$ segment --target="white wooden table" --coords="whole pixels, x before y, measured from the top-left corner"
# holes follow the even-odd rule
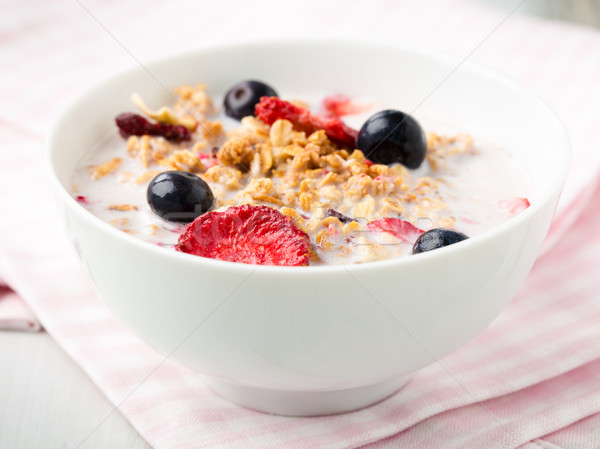
[[[0,332],[0,449],[69,449],[73,448],[92,449],[150,449],[149,445],[139,436],[135,430],[104,396],[85,374],[46,333],[33,334],[14,332]],[[600,0],[527,0],[522,7],[522,13],[539,15],[547,18],[571,20],[586,25],[600,27]],[[480,0],[489,3],[496,3],[499,7],[514,8],[515,0]]]
[[[73,448],[89,449],[93,448],[112,449],[124,448],[131,449],[150,449],[148,445],[118,411],[113,412],[114,407],[76,364],[63,351],[47,333],[0,332],[0,449],[69,449]]]

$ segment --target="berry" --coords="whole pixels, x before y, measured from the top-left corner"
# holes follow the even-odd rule
[[[166,220],[177,222],[191,222],[197,217],[207,212],[213,205],[214,197],[209,185],[202,179],[191,173],[183,171],[167,171],[161,173],[151,180],[147,189],[147,202],[154,213]]]
[[[178,251],[209,258],[249,264],[291,266],[307,266],[310,260],[309,247],[309,237],[292,223],[290,219],[278,211],[266,206],[245,205],[230,207],[220,212],[211,212],[199,217],[187,226],[184,232],[180,235],[176,249]]]
[[[85,196],[79,195],[75,197],[76,201],[81,204],[85,206],[89,205],[90,204],[88,199]]]
[[[416,227],[409,222],[396,218],[382,218],[369,222],[367,225],[367,229],[375,231],[380,231],[387,232],[402,240],[407,243],[413,244],[418,237],[423,233],[423,230]]]
[[[189,130],[183,125],[175,125],[160,123],[153,123],[138,114],[130,113],[123,113],[114,118],[119,130],[120,134],[123,138],[127,138],[133,135],[140,136],[144,135],[157,136],[161,136],[170,141],[174,142],[178,142],[191,140],[191,135]]]
[[[333,209],[328,209],[325,213],[325,217],[334,217],[338,219],[342,224],[351,223],[349,222],[355,221],[352,218],[348,217]]]
[[[512,216],[516,215],[530,207],[530,203],[527,198],[515,197],[506,200],[502,200],[498,202],[498,206]]]
[[[240,120],[244,117],[254,115],[255,110],[255,106],[263,96],[278,96],[275,90],[266,84],[259,81],[248,80],[239,83],[230,89],[227,93],[224,100],[224,106],[226,115],[235,119]]]
[[[420,235],[417,239],[412,249],[412,254],[421,253],[457,243],[461,241],[469,238],[467,235],[453,230],[441,228],[434,228]]]
[[[356,145],[356,139],[358,132],[344,124],[339,118],[324,118],[311,114],[309,110],[280,99],[276,97],[262,97],[256,107],[256,116],[267,125],[272,125],[277,119],[284,119],[290,121],[296,131],[303,131],[308,135],[318,130],[323,129],[331,140],[346,148],[354,149]]]
[[[360,105],[353,103],[350,97],[340,94],[337,94],[323,98],[322,107],[325,112],[324,115],[332,117],[341,117],[345,115],[350,115],[363,112],[369,109],[371,105]]]
[[[424,160],[426,153],[426,140],[424,132],[418,122],[409,115],[397,110],[385,110],[372,115],[363,125],[358,133],[357,146],[372,162],[388,165],[397,162],[409,168],[414,169],[418,168]]]

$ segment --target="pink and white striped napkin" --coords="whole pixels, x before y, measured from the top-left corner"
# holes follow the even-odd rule
[[[376,0],[369,2],[308,0],[294,4],[256,0],[250,8],[232,0],[206,5],[178,1],[168,2],[129,0],[118,3],[95,1],[51,2],[28,0],[9,4],[0,18],[0,90],[3,100],[0,122],[4,146],[0,152],[0,211],[0,276],[28,305],[47,330],[156,449],[187,448],[419,448],[565,448],[590,449],[600,447],[600,281],[596,268],[600,262],[600,240],[596,236],[600,220],[600,191],[595,188],[600,159],[596,141],[597,109],[600,99],[600,32],[512,15],[472,1],[390,2]],[[308,35],[326,38],[347,36],[450,51],[495,66],[538,91],[557,109],[571,132],[574,151],[573,168],[544,257],[539,260],[519,295],[491,326],[459,351],[418,373],[397,395],[371,407],[344,415],[315,418],[293,418],[266,415],[231,405],[204,387],[198,374],[157,354],[114,319],[94,293],[65,237],[51,199],[43,159],[43,139],[55,114],[72,92],[138,60],[211,43],[245,39],[296,37]]]
[[[31,331],[33,332],[41,330],[41,325],[21,297],[17,294],[0,278],[0,330],[10,330]]]

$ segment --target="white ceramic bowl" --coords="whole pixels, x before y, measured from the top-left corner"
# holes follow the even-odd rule
[[[549,108],[529,91],[489,69],[446,56],[386,46],[355,43],[289,42],[238,45],[195,51],[131,70],[90,89],[69,107],[59,119],[49,140],[49,158],[58,197],[70,236],[99,293],[116,315],[156,348],[207,376],[207,383],[221,395],[250,408],[281,414],[310,415],[343,412],[371,404],[399,390],[409,375],[452,352],[487,326],[517,292],[532,266],[550,223],[568,167],[569,145],[563,126]],[[245,77],[265,80],[283,92],[295,92],[297,97],[336,92],[384,99],[406,111],[440,117],[507,149],[525,168],[532,181],[531,208],[491,231],[461,243],[417,256],[353,266],[285,267],[255,266],[206,259],[159,248],[121,232],[93,216],[72,198],[69,191],[76,163],[108,133],[115,133],[113,117],[130,108],[130,93],[139,92],[151,105],[171,101],[166,89],[182,84],[207,83],[210,95],[221,96],[232,85]]]

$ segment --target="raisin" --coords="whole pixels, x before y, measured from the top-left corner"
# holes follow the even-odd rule
[[[333,209],[328,209],[325,214],[326,217],[334,217],[338,219],[341,223],[345,224],[354,221],[352,218],[348,217]]]

